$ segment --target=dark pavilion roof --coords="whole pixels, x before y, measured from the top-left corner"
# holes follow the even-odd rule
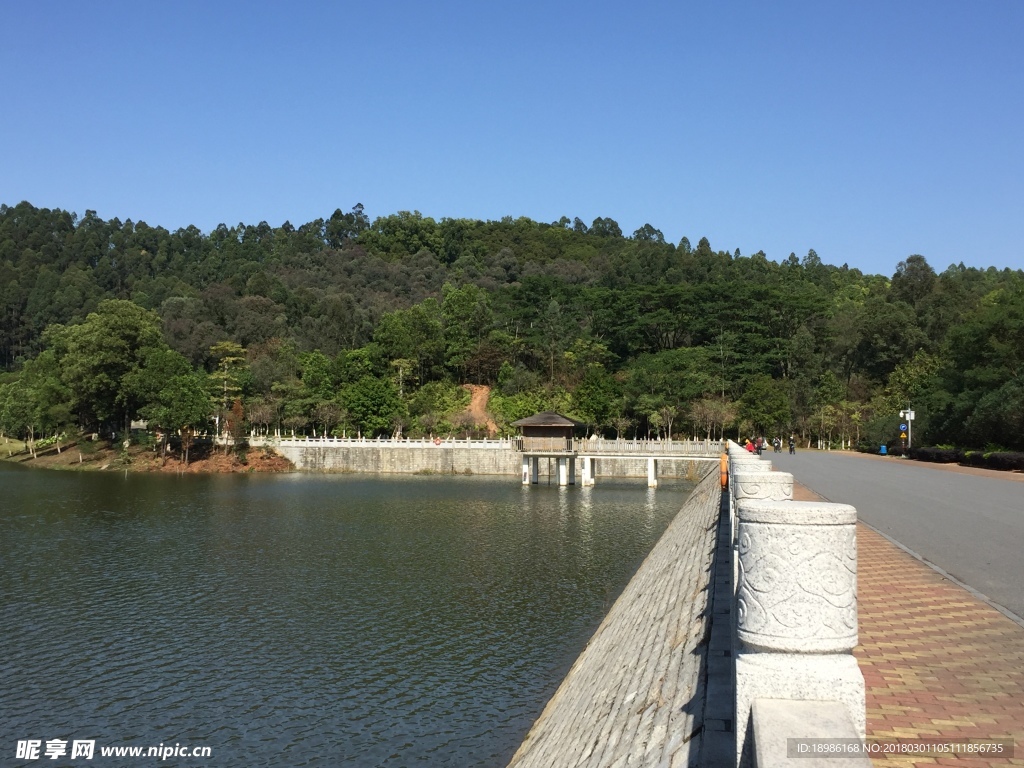
[[[512,422],[512,426],[517,427],[581,427],[585,425],[554,412],[543,412]]]

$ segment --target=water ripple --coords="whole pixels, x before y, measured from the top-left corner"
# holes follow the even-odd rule
[[[637,484],[607,485],[592,491],[518,487],[509,479],[324,477],[162,478],[40,473],[0,469],[6,506],[0,517],[0,714],[9,739],[89,738],[100,744],[186,744],[211,746],[214,765],[277,766],[493,766],[507,761],[589,635],[685,497],[686,486],[665,485],[654,496]]]

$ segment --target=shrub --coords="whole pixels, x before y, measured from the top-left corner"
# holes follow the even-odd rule
[[[863,440],[856,445],[856,450],[861,453],[875,454],[876,455],[880,454],[880,443],[874,443]],[[886,443],[887,453],[892,453],[899,448],[900,444],[897,440],[895,443]]]
[[[986,454],[980,451],[964,451],[961,463],[966,466],[979,467],[983,467],[987,466],[986,458]]]
[[[966,466],[985,468],[1006,471],[1024,471],[1024,453],[1004,451],[983,452],[979,451],[965,451],[960,463]]]
[[[910,458],[922,461],[938,463],[958,463],[962,461],[963,455],[959,450],[945,447],[925,447],[921,448],[915,447],[907,450]]]
[[[987,454],[988,468],[1006,471],[1024,471],[1024,453],[1016,452],[994,452],[996,453]]]

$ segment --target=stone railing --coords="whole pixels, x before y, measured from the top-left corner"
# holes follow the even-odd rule
[[[760,768],[786,763],[788,739],[835,738],[865,738],[864,680],[852,652],[857,643],[856,568],[856,509],[844,504],[793,501],[793,475],[771,471],[771,463],[729,443],[730,526],[733,544],[733,637],[736,763],[741,768],[756,764]],[[866,759],[849,767],[870,764]]]
[[[720,441],[667,440],[624,440],[596,439],[574,439],[573,448],[578,454],[607,455],[669,456],[718,457],[724,448]]]
[[[510,439],[475,439],[446,437],[409,439],[403,438],[356,438],[292,436],[248,436],[247,441],[251,447],[271,447],[283,445],[297,447],[320,447],[379,448],[383,447],[394,448],[454,447],[487,450],[508,450],[513,447]]]
[[[569,454],[573,452],[573,438],[564,436],[558,437],[516,436],[511,439],[512,446],[517,452],[557,453]]]
[[[650,457],[704,457],[717,458],[724,448],[721,441],[667,440],[647,440],[552,437],[517,436],[510,439],[515,450],[522,452],[559,453],[599,456],[603,455],[625,457],[635,456],[639,458]]]

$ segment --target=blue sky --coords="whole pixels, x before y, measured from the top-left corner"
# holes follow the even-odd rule
[[[649,221],[674,242],[707,236],[716,249],[764,250],[775,261],[814,248],[823,261],[889,275],[904,257],[919,252],[938,270],[961,261],[972,266],[1024,268],[1024,4],[1018,0],[899,2],[513,2],[209,2],[72,4],[46,1],[5,4],[0,59],[4,80],[0,126],[0,202],[55,207],[176,228],[193,223],[207,232],[219,223],[303,223],[362,202],[371,218],[406,209],[440,217],[614,218],[627,234]]]

